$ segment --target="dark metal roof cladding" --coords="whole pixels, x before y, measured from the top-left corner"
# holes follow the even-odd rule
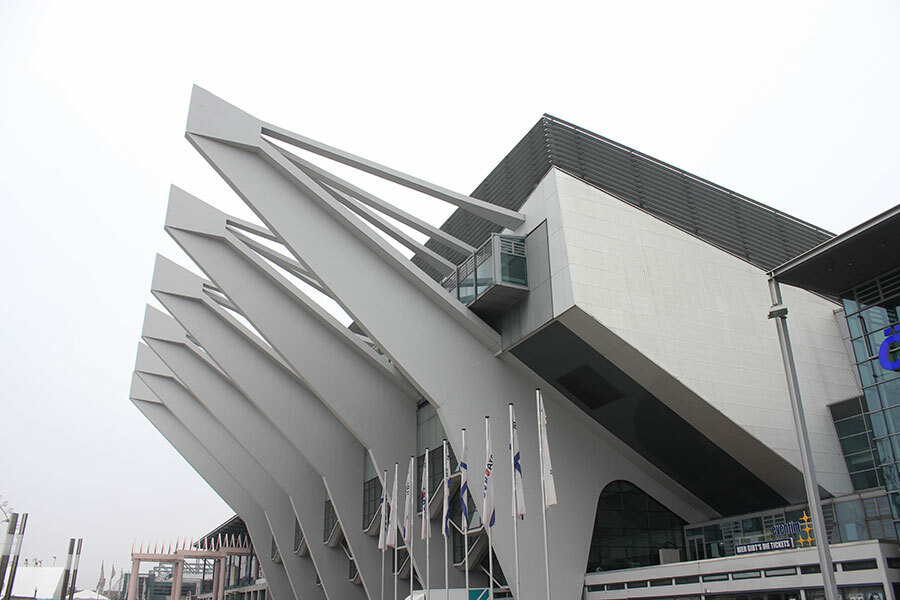
[[[470,195],[475,198],[517,211],[548,171],[556,167],[688,233],[767,271],[833,237],[831,233],[637,151],[552,116],[545,114]],[[501,227],[458,208],[440,228],[477,248],[493,232],[501,232]],[[458,265],[465,257],[430,239],[425,245]],[[415,256],[412,261],[432,277],[439,278],[438,273]]]

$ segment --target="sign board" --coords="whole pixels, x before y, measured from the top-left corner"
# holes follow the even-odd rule
[[[793,538],[784,538],[782,539],[772,540],[754,543],[737,545],[735,547],[735,554],[738,555],[779,550],[792,549],[796,546]]]

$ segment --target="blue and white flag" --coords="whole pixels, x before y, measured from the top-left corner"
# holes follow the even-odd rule
[[[461,524],[463,533],[468,532],[469,520],[467,498],[468,491],[467,478],[468,467],[467,462],[467,447],[465,433],[466,429],[462,428],[462,444],[461,453],[459,461],[459,466],[461,477],[460,488]]]
[[[387,510],[386,495],[387,469],[385,470],[382,485],[382,492],[380,500],[380,509],[381,513],[380,522],[380,529],[377,549],[382,550],[386,549],[386,542],[388,522],[386,515]]]
[[[389,511],[389,519],[387,527],[386,538],[385,542],[387,547],[397,547],[398,515],[398,489],[399,467],[395,462],[395,471],[392,488]]]
[[[493,527],[495,523],[494,488],[493,472],[495,466],[492,448],[489,417],[485,417],[485,435],[486,439],[485,454],[485,462],[483,488],[483,492],[482,519],[485,526],[489,527]]]
[[[523,482],[523,476],[520,458],[520,453],[518,439],[518,434],[513,405],[510,403],[510,450],[512,454],[513,473],[512,518],[519,518],[524,519],[526,513],[525,504]]]
[[[450,523],[449,514],[450,492],[450,482],[451,476],[449,454],[449,445],[446,439],[443,442],[443,503],[442,526],[442,533],[445,538],[450,536]]]

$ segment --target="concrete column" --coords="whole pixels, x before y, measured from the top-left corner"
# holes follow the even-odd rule
[[[218,596],[215,600],[225,600],[225,590],[227,586],[227,559],[223,558],[220,562],[220,586],[218,592]]]
[[[133,559],[132,564],[132,568],[129,582],[127,600],[137,600],[137,591],[139,579],[140,559]]]
[[[183,574],[184,560],[176,560],[173,565],[173,580],[170,598],[172,600],[180,600]]]

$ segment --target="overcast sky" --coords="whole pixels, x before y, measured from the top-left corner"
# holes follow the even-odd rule
[[[292,2],[293,8],[259,2],[67,2],[0,0],[0,200],[8,221],[0,238],[0,313],[4,318],[0,365],[0,496],[31,516],[23,554],[61,564],[69,537],[85,537],[80,586],[94,587],[102,560],[125,568],[133,540],[199,536],[230,516],[230,511],[128,401],[129,384],[156,251],[186,263],[161,229],[171,182],[231,212],[246,211],[182,136],[193,82],[265,120],[467,194],[546,111],[837,233],[895,205],[900,145],[900,2],[628,2],[562,3]],[[438,223],[448,212],[423,202],[420,213]]]

